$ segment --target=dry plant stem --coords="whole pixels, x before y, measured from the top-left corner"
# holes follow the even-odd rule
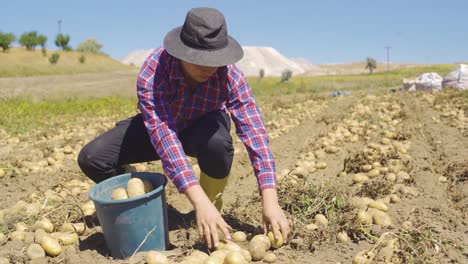
[[[146,241],[150,234],[156,230],[157,226],[156,225],[148,232],[143,240],[135,250],[131,257],[129,261],[131,263],[133,263],[133,258],[136,254]]]

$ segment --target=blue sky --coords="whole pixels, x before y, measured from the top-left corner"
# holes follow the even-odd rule
[[[361,61],[369,56],[381,61],[386,61],[385,45],[391,46],[390,56],[391,62],[436,63],[450,63],[460,61],[468,61],[468,0],[393,0],[389,1],[377,0],[278,1],[242,0],[229,1],[219,0],[168,0],[164,1],[134,0],[100,0],[61,1],[55,0],[36,1],[12,0],[0,0],[0,31],[13,33],[18,36],[25,31],[35,30],[48,37],[48,48],[55,49],[54,40],[58,30],[58,19],[62,20],[62,32],[70,35],[72,48],[91,36],[104,45],[102,50],[114,58],[121,59],[132,50],[153,48],[161,45],[165,34],[173,28],[182,24],[186,13],[190,8],[204,6],[217,8],[225,14],[228,25],[229,34],[238,40],[243,46],[271,46],[287,57],[303,57],[314,63],[331,63]]]

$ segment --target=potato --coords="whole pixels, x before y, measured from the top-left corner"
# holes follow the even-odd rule
[[[55,232],[57,233],[52,233],[51,236],[52,237],[58,240],[63,245],[70,245],[74,244],[78,242],[78,236],[76,233],[72,232],[74,233]]]
[[[262,260],[266,254],[266,251],[264,243],[260,242],[254,243],[249,243],[249,251],[252,257],[252,260],[257,261]]]
[[[342,243],[349,243],[349,238],[346,232],[344,231],[340,232],[336,235],[337,240]]]
[[[154,186],[153,185],[150,181],[146,180],[144,180],[143,183],[144,183],[144,187],[145,193],[148,193],[154,190]]]
[[[328,225],[328,221],[326,217],[322,214],[317,214],[316,216],[315,214],[314,220],[315,218],[315,222],[318,226],[327,227]]]
[[[13,241],[24,241],[26,236],[25,232],[23,231],[12,231],[14,232],[10,233],[10,239]]]
[[[26,254],[27,255],[29,260],[39,259],[40,258],[44,258],[46,254],[45,253],[44,249],[38,244],[31,244],[27,247]]]
[[[334,154],[332,153],[336,153],[338,152],[338,148],[335,146],[331,146],[333,145],[329,146],[328,145],[325,149],[325,152],[327,153]]]
[[[248,262],[250,263],[252,261],[252,257],[249,251],[245,249],[241,249],[240,251],[241,253],[247,261]]]
[[[59,242],[55,239],[49,236],[44,236],[42,239],[40,244],[47,254],[54,257],[55,256],[59,255],[62,251],[62,248]]]
[[[366,251],[368,250],[364,250],[360,252],[359,252],[353,257],[352,264],[370,264],[371,262],[371,260],[368,254],[366,254]]]
[[[364,165],[361,167],[361,169],[364,173],[365,172],[370,172],[368,171],[372,170],[372,165],[368,164]]]
[[[325,162],[319,162],[317,163],[313,166],[317,169],[323,169],[327,168],[327,163]]]
[[[0,264],[10,264],[10,262],[8,258],[4,257],[0,257]]]
[[[90,216],[94,214],[96,210],[95,207],[94,202],[90,200],[83,204],[81,208],[83,210],[83,214],[86,216]]]
[[[380,170],[378,169],[373,169],[367,173],[368,177],[373,178],[374,178],[380,175]]]
[[[163,254],[159,252],[155,251],[149,251],[146,256],[146,263],[149,264],[168,264],[170,263],[166,256]]]
[[[16,231],[28,231],[29,229],[29,228],[26,224],[22,222],[17,222],[19,223],[15,223],[14,226]]]
[[[276,254],[269,252],[271,253],[267,253],[264,258],[263,261],[267,263],[273,263],[278,259],[276,255]]]
[[[359,211],[361,212],[358,212],[357,216],[359,223],[360,223],[365,226],[367,226],[371,225],[373,221],[372,217],[368,212],[364,211]]]
[[[206,259],[203,263],[204,264],[223,264],[224,262],[224,260],[220,260],[219,258],[210,256],[210,257]]]
[[[318,229],[318,226],[315,224],[309,224],[304,227],[308,230],[314,230]]]
[[[239,231],[235,232],[232,236],[232,239],[236,242],[242,242],[246,241],[247,236],[246,235],[245,233],[241,231]]]
[[[128,197],[131,198],[143,195],[145,194],[145,189],[144,184],[142,180],[138,178],[131,178],[127,183],[127,189]]]
[[[0,233],[0,244],[3,244],[6,240],[7,242],[7,238],[6,235],[5,235],[2,233]]]
[[[75,232],[79,235],[83,234],[86,229],[85,223],[72,223],[73,227],[75,228]]]
[[[260,244],[264,246],[265,250],[265,251],[270,249],[271,245],[270,239],[266,236],[262,234],[260,234],[255,236],[254,236],[249,243],[249,247],[251,243],[252,244]]]
[[[44,230],[49,233],[53,232],[54,228],[54,226],[50,220],[44,217],[45,218],[43,218],[35,223],[33,226],[33,230],[40,228]]]
[[[383,247],[379,252],[377,256],[379,260],[383,260],[386,263],[388,263],[391,259],[392,258],[394,253],[394,249],[392,247],[386,246],[387,247]]]
[[[390,202],[392,203],[396,203],[400,202],[401,199],[400,198],[397,194],[391,194],[389,198],[390,198]]]
[[[369,177],[361,173],[356,174],[353,178],[353,183],[357,184],[358,183],[364,183],[368,181],[369,181]]]
[[[374,208],[383,212],[387,212],[388,210],[388,208],[383,201],[379,200],[375,200],[377,201],[372,202],[368,205],[369,207],[370,208]]]
[[[395,173],[388,173],[385,177],[386,180],[391,182],[395,182],[397,177]]]
[[[209,256],[208,254],[199,250],[193,250],[190,255],[190,257],[193,257],[198,259],[202,261],[202,262],[206,260]]]
[[[228,253],[224,260],[224,264],[246,264],[248,263],[246,259],[244,257],[241,252],[237,251],[232,251]]]
[[[114,200],[119,200],[128,199],[128,195],[126,190],[124,189],[126,188],[118,188],[112,191],[111,199]]]
[[[375,224],[381,226],[388,226],[392,224],[390,217],[384,212],[380,211],[376,211],[373,216],[374,225]]]
[[[220,262],[221,263],[225,262],[224,261],[224,260],[229,252],[229,251],[221,249],[222,250],[217,250],[211,253],[210,257],[217,258]]]
[[[276,239],[272,231],[268,232],[268,236],[270,240],[271,247],[275,249],[277,249],[283,246],[283,239],[282,234],[280,234],[278,239]]]
[[[40,244],[43,238],[44,237],[48,235],[46,231],[40,228],[36,229],[36,230],[34,234],[34,241],[39,244]]]
[[[225,245],[221,248],[224,250],[231,251],[240,251],[241,249],[241,247],[234,242],[230,241],[227,241],[223,244]]]

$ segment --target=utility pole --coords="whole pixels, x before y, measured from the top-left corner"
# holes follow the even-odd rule
[[[60,19],[57,21],[58,25],[58,33],[61,34],[61,28],[62,20]]]
[[[386,46],[385,49],[386,49],[387,63],[387,71],[389,71],[390,55],[390,51],[391,47],[390,46]]]

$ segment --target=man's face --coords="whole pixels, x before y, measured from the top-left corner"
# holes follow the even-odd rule
[[[217,67],[202,66],[189,63],[190,62],[181,61],[182,65],[182,69],[185,77],[187,78],[187,77],[193,81],[198,82],[204,82],[208,80],[216,71],[219,68]]]

